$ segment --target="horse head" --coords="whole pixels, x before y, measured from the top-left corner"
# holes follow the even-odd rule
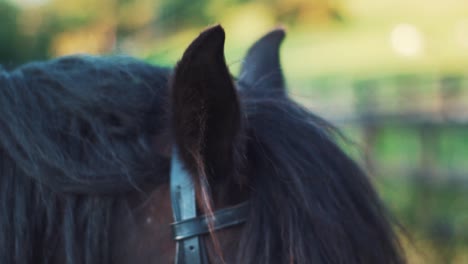
[[[189,46],[174,69],[157,67],[129,58],[103,58],[75,56],[25,65],[9,73],[0,74],[0,257],[1,263],[158,263],[276,263],[403,263],[398,242],[387,213],[364,172],[338,145],[339,133],[336,128],[293,101],[287,94],[285,78],[281,68],[279,49],[286,33],[280,27],[263,36],[249,49],[237,79],[230,74],[224,55],[225,32],[221,26],[214,26],[201,33]]]

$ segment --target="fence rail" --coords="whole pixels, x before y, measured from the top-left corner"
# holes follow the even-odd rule
[[[458,130],[462,136],[454,140],[468,148],[468,76],[456,75],[435,76],[417,75],[407,75],[375,79],[359,80],[355,81],[335,79],[327,83],[326,87],[321,89],[335,89],[334,93],[327,90],[328,98],[322,98],[318,92],[311,101],[307,99],[306,103],[312,110],[340,127],[347,128],[358,128],[361,132],[359,137],[365,153],[365,165],[372,174],[382,174],[389,175],[402,174],[409,177],[422,177],[442,179],[453,182],[465,181],[468,185],[468,151],[466,151],[466,161],[458,166],[445,167],[439,163],[440,151],[439,147],[441,138],[447,130]],[[410,130],[418,137],[420,150],[416,159],[417,163],[409,167],[399,166],[387,166],[384,160],[376,155],[377,145],[389,130],[394,130],[399,128]],[[338,84],[345,87],[331,87]],[[401,155],[407,154],[403,148]],[[313,104],[321,101],[321,105]],[[463,156],[458,158],[463,161]]]

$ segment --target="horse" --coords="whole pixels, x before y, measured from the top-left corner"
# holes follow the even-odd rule
[[[9,71],[1,70],[0,79],[0,263],[35,263],[98,264],[153,263],[379,263],[398,264],[406,262],[392,220],[363,169],[340,148],[340,130],[289,98],[280,62],[280,47],[286,31],[278,27],[261,38],[248,50],[238,77],[231,76],[224,55],[225,32],[219,24],[203,31],[188,47],[175,67],[162,67],[124,56],[99,57],[88,55],[73,55],[40,62],[31,62]],[[179,177],[190,194],[179,188],[175,199],[171,177]],[[188,257],[189,251],[203,252],[203,259]],[[175,211],[191,210],[191,216],[177,217]],[[173,205],[180,195],[192,203]],[[187,246],[190,239],[198,243],[199,247]],[[193,231],[190,223],[202,229]],[[190,234],[181,235],[184,227]],[[222,227],[223,216],[228,223]]]

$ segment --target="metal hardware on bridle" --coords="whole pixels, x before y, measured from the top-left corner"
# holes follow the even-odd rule
[[[248,212],[248,201],[235,206],[215,211],[213,216],[207,216],[205,215],[197,216],[196,196],[193,182],[191,177],[184,168],[178,156],[177,148],[174,148],[171,163],[170,182],[171,200],[174,219],[172,226],[174,237],[173,237],[176,242],[176,249],[175,264],[204,264],[208,263],[208,256],[201,236],[210,233],[210,228],[209,223],[212,223],[211,230],[218,230],[245,223]]]

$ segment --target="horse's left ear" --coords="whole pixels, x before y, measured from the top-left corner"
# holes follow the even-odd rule
[[[280,46],[286,34],[284,28],[277,28],[268,33],[255,42],[249,50],[243,62],[239,79],[241,84],[246,83],[245,87],[240,87],[252,92],[261,93],[285,95],[285,83],[280,62]]]
[[[192,175],[204,174],[211,178],[215,176],[222,177],[234,171],[235,161],[235,153],[241,129],[241,119],[240,106],[236,90],[224,58],[224,46],[225,34],[222,26],[215,26],[201,33],[188,47],[175,69],[171,85],[172,115],[172,126],[175,137],[175,141],[181,160]]]

